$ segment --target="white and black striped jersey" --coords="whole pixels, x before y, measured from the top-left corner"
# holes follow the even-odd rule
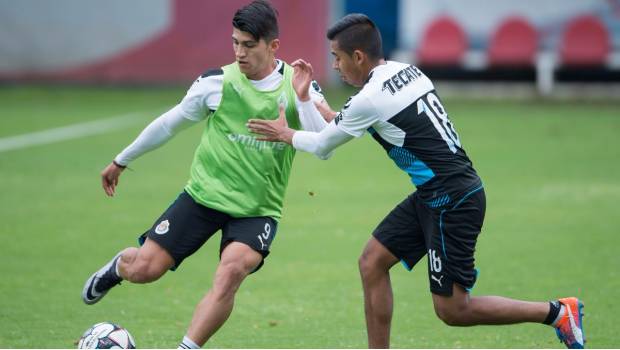
[[[475,171],[470,160],[461,145],[459,137],[430,79],[414,66],[393,61],[389,61],[372,70],[363,88],[346,102],[342,110],[336,117],[335,121],[339,129],[355,137],[360,137],[367,131],[384,148],[391,159],[410,176],[420,195],[432,206],[441,206],[457,200],[470,190],[481,185],[481,181]]]

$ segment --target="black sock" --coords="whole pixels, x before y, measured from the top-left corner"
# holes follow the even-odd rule
[[[550,304],[550,308],[549,313],[546,318],[543,322],[543,324],[551,325],[555,320],[560,312],[561,308],[558,302],[554,301],[549,303]]]

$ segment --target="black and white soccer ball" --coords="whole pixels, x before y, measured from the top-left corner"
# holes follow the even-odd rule
[[[84,332],[78,343],[78,349],[135,349],[135,342],[132,336],[127,330],[116,324],[109,322],[103,322],[94,325]]]

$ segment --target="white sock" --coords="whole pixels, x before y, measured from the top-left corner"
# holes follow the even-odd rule
[[[183,339],[178,348],[176,349],[199,349],[202,348],[195,343],[186,335]]]
[[[557,317],[556,318],[551,324],[551,326],[556,327],[561,318],[562,318],[567,310],[564,304],[560,304],[560,310]]]

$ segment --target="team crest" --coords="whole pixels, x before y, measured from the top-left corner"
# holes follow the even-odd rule
[[[160,222],[158,226],[155,229],[155,233],[162,235],[168,232],[170,224],[168,220],[163,220],[165,221]]]

